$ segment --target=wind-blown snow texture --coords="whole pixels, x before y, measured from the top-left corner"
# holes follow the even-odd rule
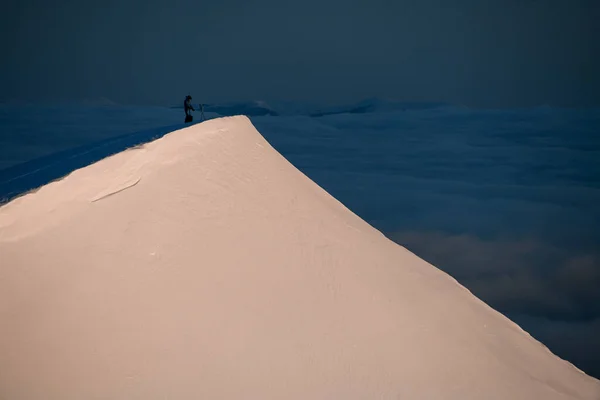
[[[525,110],[473,110],[440,104],[396,103],[372,99],[353,106],[321,109],[306,105],[243,103],[206,106],[207,115],[249,113],[255,126],[287,159],[368,222],[435,265],[451,274],[481,298],[513,319],[557,353],[592,375],[600,377],[600,251],[600,110],[572,110],[543,107]],[[24,108],[20,106],[1,106],[0,114],[0,197],[34,188],[88,162],[85,149],[92,150],[97,158],[165,133],[181,122],[182,110],[174,109],[105,106]],[[49,174],[34,173],[25,180],[19,176],[52,164]],[[65,164],[65,157],[78,163]],[[104,150],[95,145],[104,140]]]

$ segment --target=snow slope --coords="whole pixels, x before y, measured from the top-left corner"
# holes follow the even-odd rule
[[[483,303],[449,276],[389,240],[334,199],[280,156],[243,116],[213,120],[168,134],[154,142],[108,157],[0,207],[0,355],[0,399],[58,399],[105,398],[117,399],[250,398],[324,399],[402,398],[435,399],[600,399],[600,383],[554,355],[509,320]]]

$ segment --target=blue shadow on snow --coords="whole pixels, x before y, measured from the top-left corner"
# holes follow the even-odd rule
[[[8,202],[20,195],[42,186],[48,183],[61,178],[76,170],[94,163],[102,159],[128,149],[157,139],[169,133],[201,122],[201,121],[190,124],[179,124],[161,127],[122,135],[101,141],[77,147],[39,158],[0,170],[0,205]]]

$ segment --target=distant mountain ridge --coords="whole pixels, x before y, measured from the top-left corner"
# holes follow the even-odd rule
[[[257,100],[253,101],[228,102],[224,103],[210,103],[204,104],[204,112],[213,112],[221,116],[233,116],[237,115],[258,116],[283,116],[302,115],[314,117],[318,117],[341,114],[364,114],[369,113],[432,109],[436,108],[453,107],[450,104],[441,102],[424,102],[402,101],[378,98],[369,98],[359,102],[335,106],[330,106],[320,107],[313,105],[291,102],[269,102]],[[182,109],[183,104],[174,106],[171,108]],[[200,106],[196,102],[195,106]]]

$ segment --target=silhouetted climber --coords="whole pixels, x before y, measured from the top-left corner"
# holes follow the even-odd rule
[[[184,102],[184,110],[186,115],[185,119],[185,123],[192,122],[193,118],[193,117],[190,111],[195,111],[191,103],[192,97],[191,95],[187,95]]]

